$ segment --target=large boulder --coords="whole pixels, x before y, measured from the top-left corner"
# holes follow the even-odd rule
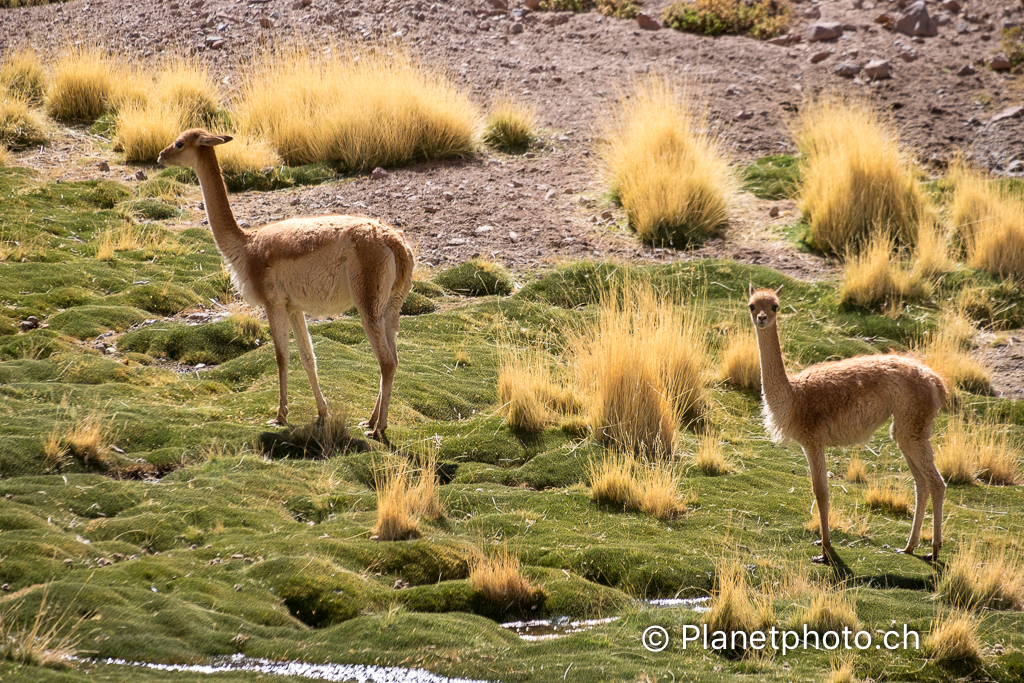
[[[927,10],[924,0],[919,0],[911,5],[900,15],[895,24],[895,30],[906,35],[928,37],[936,36],[938,31]]]

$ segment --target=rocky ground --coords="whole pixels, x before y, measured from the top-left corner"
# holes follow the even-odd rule
[[[623,216],[603,199],[601,172],[594,150],[600,124],[618,92],[643,73],[656,72],[687,80],[706,101],[711,122],[738,166],[758,157],[793,150],[791,130],[804,97],[825,87],[864,95],[891,113],[905,147],[934,173],[958,150],[1000,175],[1024,174],[1024,88],[1019,74],[999,68],[1001,29],[1024,21],[1021,4],[995,0],[924,2],[926,20],[901,1],[829,0],[795,3],[789,34],[769,43],[731,35],[709,38],[598,14],[533,12],[520,0],[460,0],[433,3],[422,0],[193,0],[122,3],[115,0],[78,1],[0,11],[5,29],[0,36],[0,57],[26,44],[51,57],[70,38],[104,46],[138,60],[156,60],[168,50],[200,54],[224,85],[226,99],[247,59],[269,44],[293,40],[325,50],[349,42],[384,38],[402,42],[429,64],[444,68],[485,110],[492,94],[505,90],[535,107],[544,138],[529,154],[512,156],[483,152],[472,158],[392,169],[384,179],[359,178],[339,184],[233,196],[237,218],[255,226],[272,218],[323,212],[367,213],[403,227],[423,264],[442,267],[478,254],[504,262],[522,279],[547,263],[582,258],[607,258],[644,263],[714,256],[767,265],[804,280],[835,275],[835,264],[796,250],[782,233],[797,217],[793,202],[768,202],[743,193],[736,198],[732,222],[719,237],[696,251],[677,252],[640,246],[624,226]],[[57,178],[113,177],[134,184],[137,167],[123,167],[100,142],[78,128],[59,135],[51,146],[20,153],[20,162]],[[657,19],[668,0],[645,0],[642,11]],[[199,225],[204,215],[194,209],[185,223]],[[111,162],[108,173],[97,169],[100,160]]]

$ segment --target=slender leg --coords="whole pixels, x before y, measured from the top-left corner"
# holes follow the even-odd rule
[[[813,558],[815,562],[829,564],[832,559],[832,551],[830,539],[829,518],[830,509],[827,476],[823,447],[819,445],[810,445],[803,448],[809,467],[813,492],[818,510],[821,534],[822,556]]]
[[[897,552],[908,554],[913,554],[920,541],[920,534],[930,491],[929,485],[921,470],[919,460],[919,444],[913,444],[907,440],[899,444],[907,461],[915,481],[915,509],[911,534],[905,547]]]
[[[929,482],[933,511],[932,555],[929,559],[934,562],[938,562],[942,541],[943,503],[946,486],[940,474],[934,464],[934,456],[929,440],[924,440],[922,451],[926,458],[922,464],[925,477]]]
[[[300,311],[291,311],[289,315],[296,344],[298,348],[301,361],[308,377],[313,392],[317,407],[319,419],[324,421],[328,416],[328,407],[319,387],[316,360],[311,341],[308,331],[304,313]]]
[[[373,320],[363,316],[362,321],[363,327],[379,364],[381,373],[380,389],[374,410],[367,424],[369,431],[365,432],[368,437],[384,441],[390,397],[394,378],[397,368],[397,357],[389,343],[385,329],[386,321],[382,318]]]
[[[274,345],[279,377],[279,405],[277,418],[268,422],[286,426],[288,410],[287,380],[289,357],[288,335],[289,331],[289,321],[287,313],[282,309],[267,307],[265,308]]]

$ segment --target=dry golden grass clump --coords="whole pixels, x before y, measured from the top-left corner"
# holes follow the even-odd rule
[[[67,45],[53,67],[53,74],[47,96],[47,111],[51,117],[60,120],[93,120],[101,117],[116,98],[116,92],[122,84],[131,82],[132,78],[123,78],[123,68],[112,58],[98,48],[90,48],[79,45]]]
[[[34,109],[29,101],[13,91],[7,90],[0,83],[0,148],[16,149],[43,144],[47,141],[46,127],[42,116]]]
[[[36,51],[27,48],[23,48],[9,56],[0,66],[0,91],[5,90],[34,107],[42,104],[47,88],[47,77]]]
[[[865,465],[858,455],[853,455],[850,459],[845,475],[845,479],[852,483],[865,483],[867,480],[867,470]]]
[[[853,516],[833,505],[829,508],[829,527],[831,531],[837,532],[847,533],[855,529],[855,521]],[[817,534],[820,530],[820,516],[815,512],[808,521],[803,524],[804,528],[813,533]]]
[[[727,221],[730,202],[736,188],[736,181],[717,137],[706,130],[706,111],[698,111],[686,87],[680,92],[665,78],[652,77],[637,84],[631,96],[619,98],[617,110],[605,125],[605,142],[600,149],[607,181],[625,210],[630,225],[644,242],[681,248],[711,236]]]
[[[975,359],[967,352],[971,345],[970,340],[974,333],[973,327],[962,313],[947,310],[941,322],[938,330],[927,337],[924,343],[917,346],[914,350],[923,357],[926,364],[943,378],[951,395],[957,389],[980,394],[992,394],[991,370]]]
[[[971,266],[1002,277],[1024,278],[1024,201],[1020,194],[1005,188],[987,178],[983,173],[960,162],[955,164],[949,175],[955,187],[950,213],[954,239],[964,252]]]
[[[925,279],[933,278],[952,271],[956,265],[950,256],[949,231],[927,211],[918,226],[916,243],[913,250],[913,264],[911,273],[915,277]]]
[[[0,615],[0,661],[9,661],[26,666],[61,669],[70,665],[70,658],[77,654],[83,635],[79,632],[85,616],[74,617],[72,611],[73,603],[60,612],[51,606],[48,594],[48,588],[44,586],[38,609],[28,627],[23,627],[18,615],[24,604],[23,600],[7,607]]]
[[[218,148],[217,157],[223,171],[228,174],[238,174],[250,172],[258,172],[268,168],[282,165],[283,161],[269,142],[246,135],[241,135],[233,138],[231,143]]]
[[[674,518],[686,512],[688,504],[692,499],[692,493],[681,494],[681,478],[676,466],[659,460],[641,462],[629,454],[611,452],[599,463],[592,460],[589,465],[589,477],[591,481],[591,501],[629,511],[640,512],[662,520]]]
[[[748,633],[758,627],[758,616],[753,601],[753,596],[747,569],[738,561],[720,561],[716,568],[716,585],[709,611],[704,614],[703,620],[711,631],[720,631],[731,634],[738,632]]]
[[[761,385],[759,353],[755,334],[747,324],[738,330],[731,333],[727,345],[722,353],[721,366],[721,374],[723,379],[734,388],[745,391],[760,393]]]
[[[717,434],[707,431],[702,436],[693,457],[694,464],[700,472],[707,476],[720,476],[733,473],[736,468],[726,459],[722,444]]]
[[[524,151],[536,136],[535,111],[530,107],[514,100],[506,94],[498,97],[492,104],[491,111],[486,121],[483,141],[490,146],[509,153]]]
[[[705,310],[699,302],[685,308],[656,294],[649,287],[627,284],[620,291],[608,293],[603,297],[598,319],[593,325],[571,336],[569,344],[574,356],[579,395],[586,397],[586,410],[593,434],[598,440],[655,457],[673,453],[676,427],[682,422],[695,419],[705,411],[708,402],[706,370],[709,362],[704,333],[707,327]]]
[[[4,167],[13,165],[14,157],[7,149],[4,145],[0,144],[0,167]],[[5,250],[0,250],[0,261],[5,260],[3,255]]]
[[[444,507],[439,498],[439,484],[437,478],[437,454],[419,454],[415,459],[418,467],[413,470],[405,460],[380,467],[374,478],[377,497],[377,521],[370,534],[383,541],[407,540],[421,536],[419,520],[424,517],[435,519],[444,516]]]
[[[535,602],[539,592],[522,573],[521,565],[519,559],[510,553],[507,548],[502,548],[491,557],[486,557],[471,564],[468,582],[471,587],[483,596],[486,601],[495,605],[520,608]]]
[[[877,233],[865,244],[861,244],[859,251],[851,248],[847,254],[843,271],[843,279],[838,295],[840,304],[849,307],[868,309],[883,307],[889,311],[898,311],[903,302],[919,302],[928,296],[929,288],[927,283],[894,255],[894,245],[892,237],[884,233]]]
[[[923,649],[929,658],[943,664],[970,663],[977,663],[981,661],[981,646],[978,634],[978,621],[971,613],[952,610],[944,617],[938,617],[934,620],[932,629],[922,643]]]
[[[126,162],[131,163],[148,163],[155,162],[161,150],[173,141],[182,130],[179,110],[172,104],[156,103],[132,103],[124,106],[119,110],[116,123],[115,148],[124,153]]]
[[[195,59],[178,55],[165,60],[156,76],[155,101],[165,104],[173,104],[179,113],[180,128],[209,127],[213,124],[219,108],[219,96],[217,87],[205,64]]]
[[[910,497],[905,487],[894,479],[890,479],[884,482],[872,482],[865,493],[865,503],[871,508],[886,511],[892,514],[903,516],[909,516],[912,508]]]
[[[855,632],[861,627],[856,612],[856,592],[847,590],[844,586],[820,584],[813,590],[809,604],[799,610],[792,618],[792,624],[794,628],[806,626],[809,631],[821,634],[829,631],[842,632],[845,627]]]
[[[831,663],[830,668],[830,675],[827,683],[855,683],[853,660],[847,659],[844,661],[836,661]]]
[[[1024,610],[1024,562],[1021,557],[1010,553],[1005,549],[984,548],[975,540],[968,544],[961,544],[952,558],[945,566],[938,583],[937,592],[948,603],[958,608],[969,609],[984,607],[991,609],[1014,610],[1019,611]]]
[[[869,103],[836,95],[826,95],[804,105],[801,114],[801,127],[796,133],[798,147],[804,158],[800,204],[800,209],[809,226],[811,245],[818,250],[842,255],[860,249],[876,231],[880,230],[889,235],[898,245],[911,246],[916,243],[918,226],[925,208],[926,198],[914,177],[911,164],[900,151],[894,125],[883,120]]]
[[[326,161],[337,163],[344,171],[358,171],[404,164],[414,160],[466,155],[473,151],[480,116],[470,99],[439,72],[430,70],[398,48],[352,51],[333,50],[328,56],[298,49],[269,52],[245,73],[235,104],[237,132],[267,140],[289,166]]]
[[[501,410],[511,428],[529,431],[539,431],[544,429],[556,414],[567,415],[578,410],[578,401],[572,391],[553,378],[551,368],[556,360],[539,348],[515,348],[508,342],[504,342],[499,349],[498,395],[502,405]]]

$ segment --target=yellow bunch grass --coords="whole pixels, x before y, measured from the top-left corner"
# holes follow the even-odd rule
[[[991,370],[979,361],[974,359],[967,351],[970,347],[970,340],[974,333],[971,324],[962,313],[947,309],[938,330],[928,335],[923,343],[916,346],[915,351],[923,357],[927,365],[942,377],[951,393],[957,388],[974,393],[989,394],[992,390],[992,377]]]
[[[984,548],[976,538],[969,544],[961,544],[954,555],[947,563],[939,579],[937,592],[948,603],[956,607],[967,609],[981,607],[1006,610],[1024,611],[1024,561],[1019,555],[1011,554],[1006,549]]]
[[[283,161],[269,142],[246,135],[240,135],[234,137],[229,144],[218,147],[218,160],[224,173],[229,174],[237,174],[259,172],[269,168],[282,165]]]
[[[1006,430],[991,422],[974,423],[959,413],[951,416],[945,433],[939,442],[936,452],[936,465],[947,483],[958,484],[974,484],[978,479],[997,485],[1016,485],[1021,483],[1021,465],[1019,453],[1010,445]]]
[[[721,365],[721,375],[724,380],[736,389],[758,393],[761,391],[761,384],[759,354],[756,337],[749,325],[745,325],[730,334],[728,343],[722,354]]]
[[[498,395],[502,405],[501,410],[511,428],[529,431],[539,431],[545,428],[557,412],[565,413],[573,411],[576,401],[572,393],[553,378],[551,368],[555,360],[550,354],[536,347],[524,348],[512,346],[511,342],[504,341],[499,348]]]
[[[612,452],[599,462],[590,460],[588,473],[591,481],[591,500],[627,511],[640,512],[662,520],[674,518],[686,511],[693,494],[681,492],[681,478],[678,469],[671,464],[660,460],[641,462],[629,454]]]
[[[693,456],[694,465],[704,474],[708,476],[719,476],[733,473],[736,469],[725,457],[724,450],[718,434],[708,431],[702,435],[696,451]]]
[[[950,174],[955,188],[950,214],[954,237],[962,247],[971,266],[1002,277],[1024,278],[1024,203],[1020,194],[1004,189],[980,172],[961,163],[956,164]]]
[[[521,607],[535,601],[538,591],[522,573],[520,560],[503,547],[491,556],[480,559],[472,563],[470,568],[469,583],[487,602],[504,607]]]
[[[933,278],[952,271],[956,265],[950,256],[950,237],[948,229],[931,215],[932,211],[927,211],[919,224],[917,232],[917,240],[913,250],[913,258],[912,275],[918,278],[926,279]]]
[[[410,473],[404,465],[386,468],[383,472],[375,474],[375,485],[377,496],[377,520],[370,533],[381,541],[398,541],[418,538],[421,534],[418,517],[412,503],[419,498],[411,494],[412,484]]]
[[[181,129],[195,127],[211,127],[219,106],[219,98],[216,85],[205,64],[193,58],[176,55],[164,61],[156,77],[155,100],[165,106],[171,105],[178,112]]]
[[[839,290],[839,301],[842,306],[870,309],[884,307],[889,311],[898,310],[903,302],[918,302],[929,295],[929,286],[899,259],[894,256],[895,245],[891,236],[883,232],[876,232],[866,244],[861,244],[859,251],[849,248],[843,271],[843,281]]]
[[[238,132],[267,140],[289,166],[332,160],[348,171],[368,170],[378,166],[395,166],[415,160],[461,155],[472,153],[480,115],[465,93],[461,92],[440,72],[432,71],[398,48],[382,47],[374,50],[348,51],[333,50],[327,55],[300,49],[269,51],[245,72],[234,107]]]
[[[38,55],[34,50],[27,48],[22,48],[8,56],[0,66],[0,90],[6,90],[33,106],[42,104],[47,85],[47,77]]]
[[[574,356],[579,395],[587,397],[587,412],[593,433],[600,441],[653,456],[673,453],[676,426],[683,420],[692,420],[704,411],[708,402],[706,370],[709,364],[704,332],[707,326],[705,309],[699,302],[685,308],[657,295],[648,287],[626,283],[621,290],[603,295],[597,322],[570,336],[570,347]]]
[[[856,592],[847,589],[842,585],[820,584],[813,590],[809,604],[798,610],[791,619],[794,628],[806,626],[808,630],[821,634],[829,631],[842,632],[845,627],[855,632],[861,627],[856,612]]]
[[[942,617],[936,617],[931,632],[923,639],[923,648],[928,657],[942,664],[971,663],[981,662],[981,646],[978,634],[978,621],[971,613],[953,610]]]
[[[759,620],[747,569],[738,561],[721,560],[716,567],[716,584],[709,610],[702,618],[711,632],[720,631],[730,634],[738,632],[748,633],[758,627]]]
[[[796,133],[797,145],[804,158],[800,204],[800,209],[809,226],[812,246],[819,250],[843,255],[864,245],[875,231],[880,230],[892,237],[897,244],[909,246],[916,244],[918,226],[927,199],[914,178],[911,163],[900,151],[895,126],[883,119],[868,102],[835,95],[826,95],[805,104],[801,112],[800,128]]]
[[[854,455],[850,458],[845,475],[845,479],[852,483],[865,483],[867,480],[867,470],[865,465],[858,455]]]
[[[883,510],[896,515],[909,516],[911,511],[911,502],[910,497],[905,487],[894,479],[890,479],[880,482],[876,481],[871,483],[865,493],[865,502],[870,508]]]
[[[169,103],[128,103],[119,110],[117,117],[115,139],[116,148],[123,152],[128,163],[150,163],[155,162],[160,152],[175,139],[182,130],[180,109]]]
[[[512,152],[524,150],[536,136],[535,110],[505,93],[496,98],[492,104],[485,126],[483,138],[485,143],[506,152]]]
[[[6,147],[2,144],[0,144],[0,167],[12,166],[14,162],[14,157]],[[3,254],[5,250],[0,247],[0,261],[5,260]]]
[[[47,96],[47,111],[53,118],[61,120],[94,120],[103,115],[114,98],[120,82],[132,80],[120,78],[121,68],[117,62],[100,49],[79,45],[66,45],[53,66],[53,74]]]
[[[47,139],[46,128],[43,118],[32,106],[30,102],[22,96],[14,91],[9,91],[0,86],[0,147],[5,147],[9,149],[16,149],[45,143]]]
[[[736,185],[735,178],[721,147],[720,139],[708,130],[706,109],[693,104],[694,96],[686,86],[680,90],[663,77],[653,76],[635,84],[631,96],[620,95],[614,113],[604,126],[604,143],[599,147],[607,181],[624,208],[630,225],[645,243],[682,247],[709,237],[725,224]]]

